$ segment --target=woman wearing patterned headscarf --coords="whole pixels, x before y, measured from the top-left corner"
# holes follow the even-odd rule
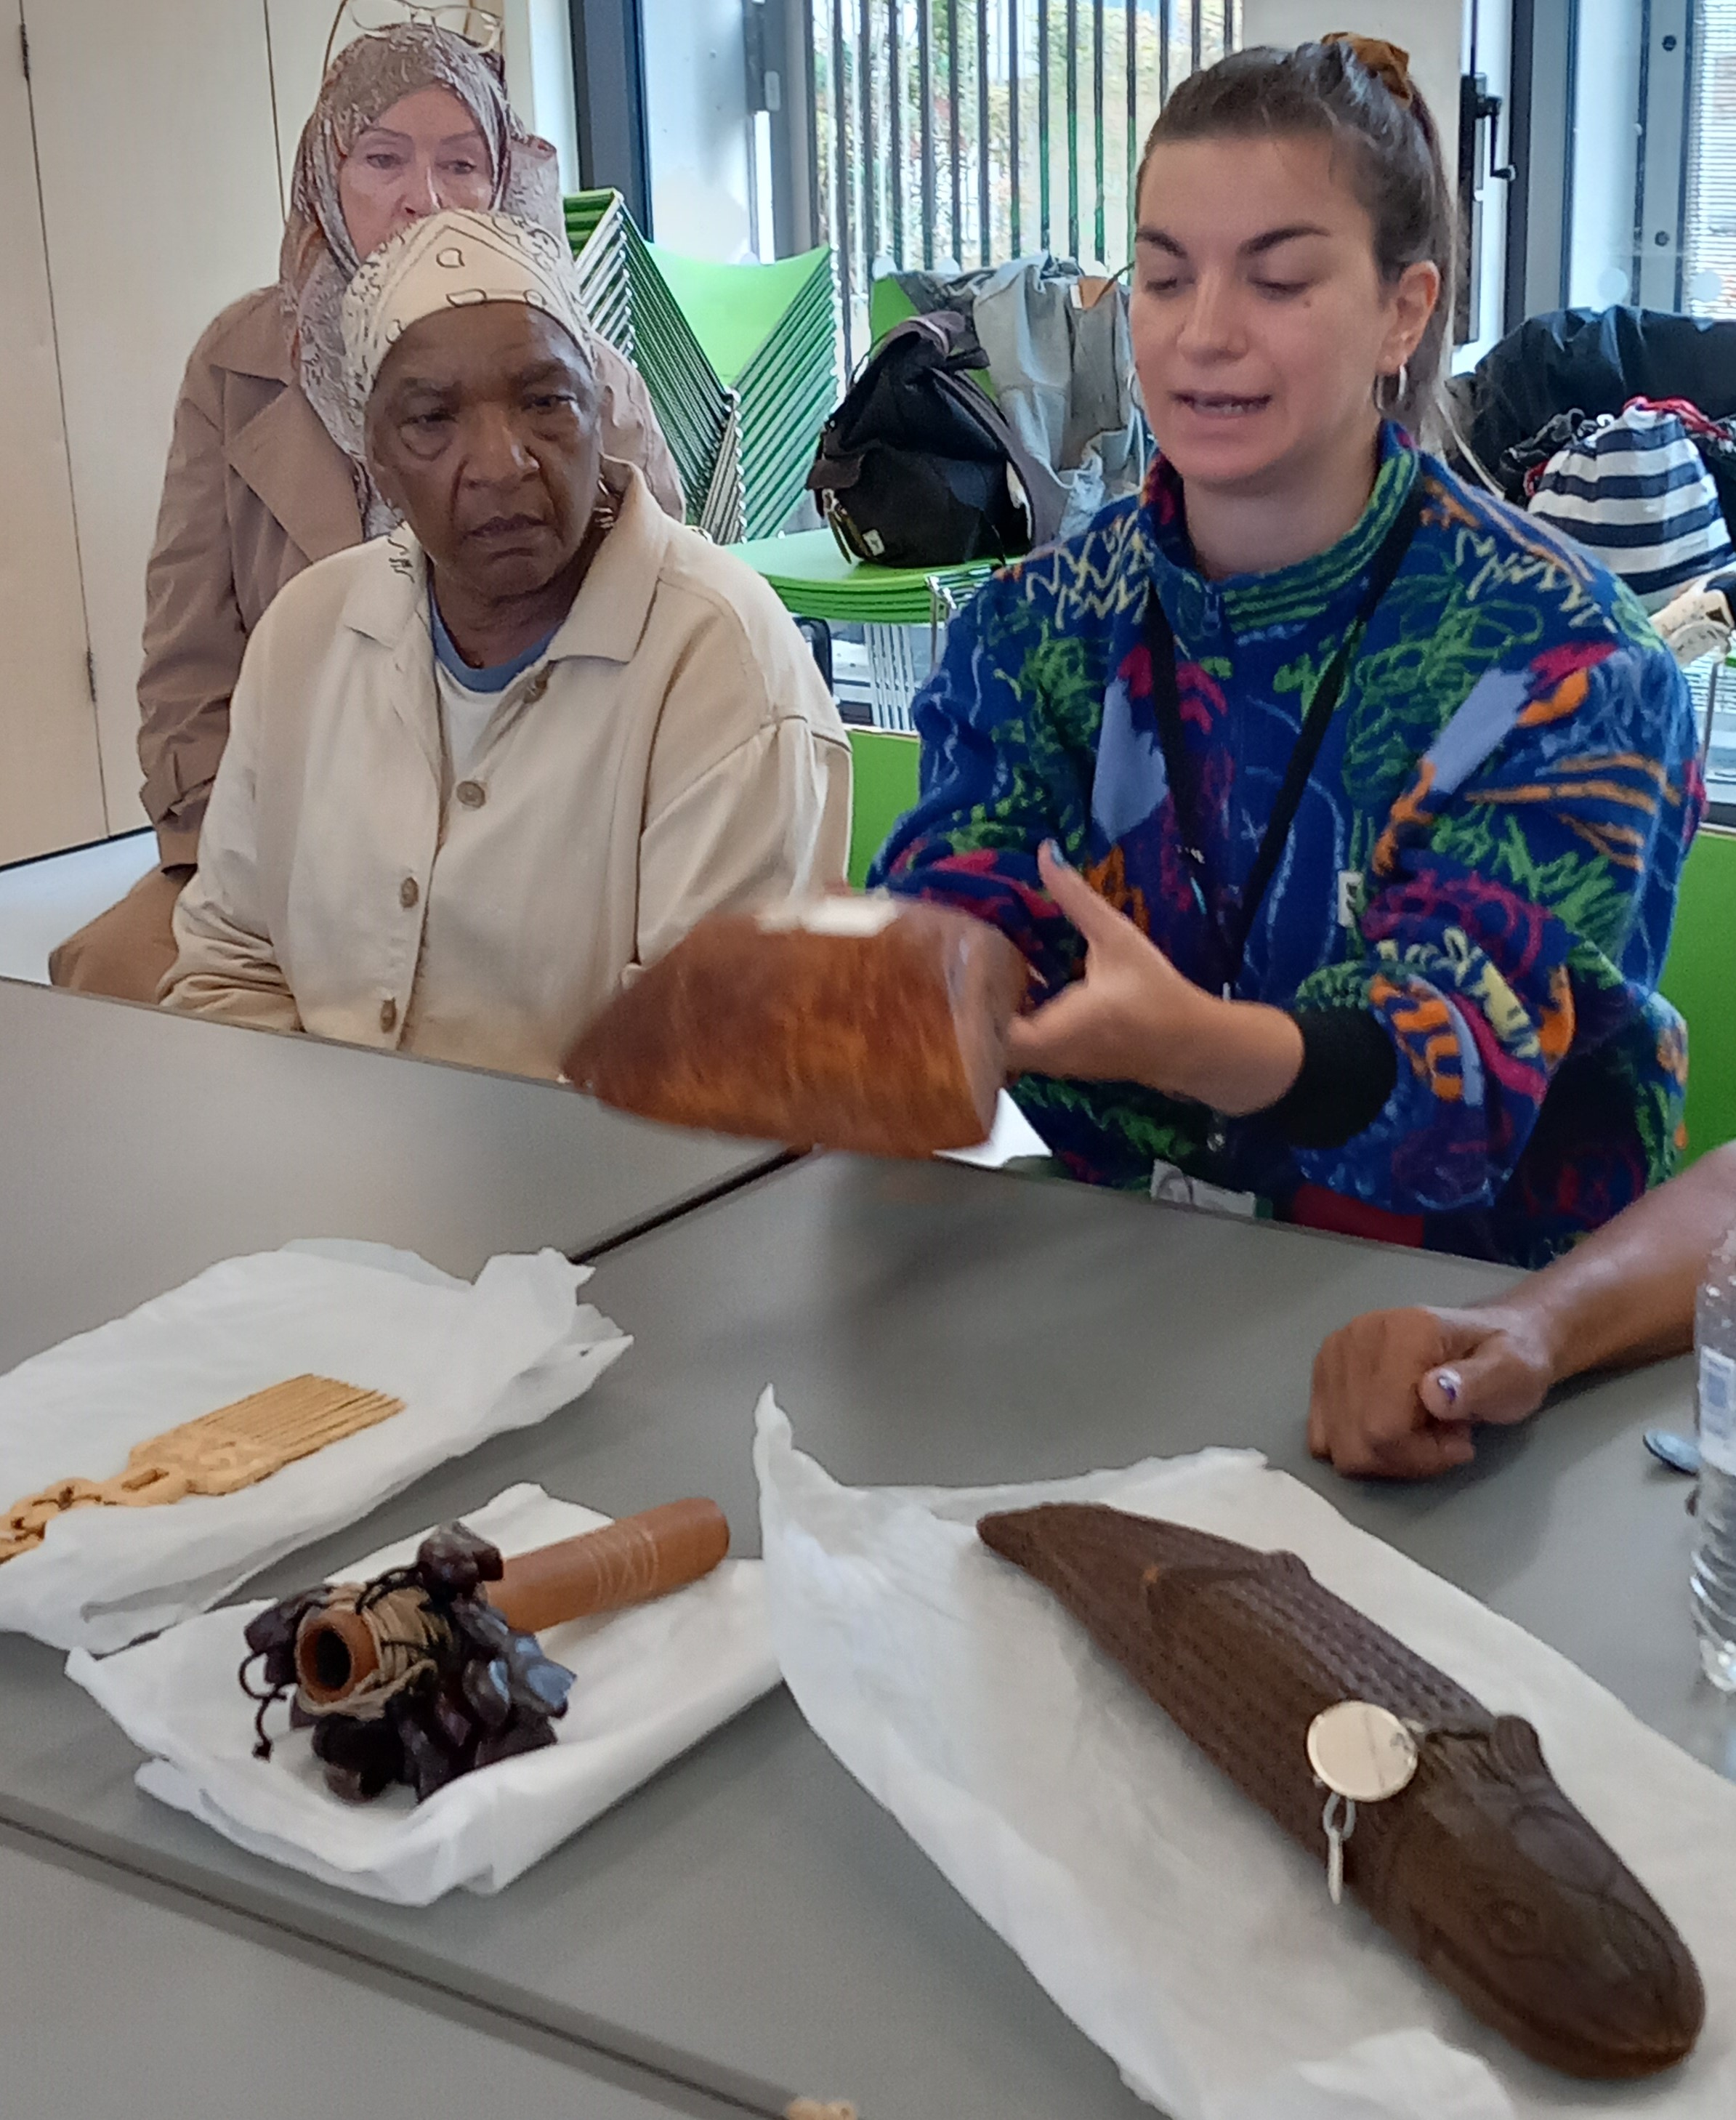
[[[154,550],[147,569],[147,608],[139,689],[143,802],[157,833],[161,862],[127,897],[61,946],[50,962],[56,984],[149,1002],[174,958],[171,914],[196,861],[205,809],[228,735],[230,699],[248,638],[281,586],[313,561],[391,528],[394,517],[371,484],[363,459],[360,412],[345,392],[341,313],[345,292],[365,258],[406,226],[443,208],[495,209],[564,236],[554,150],[526,132],[508,102],[494,63],[464,40],[434,26],[408,24],[355,40],[333,61],[299,145],[277,282],[245,295],[217,317],[193,351],[178,404]],[[657,501],[679,520],[683,502],[676,470],[639,376],[613,349],[587,331],[604,454],[638,467]]]

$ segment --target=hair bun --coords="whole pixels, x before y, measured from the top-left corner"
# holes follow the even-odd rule
[[[1352,32],[1338,31],[1327,34],[1320,40],[1325,45],[1341,44],[1348,47],[1352,54],[1368,72],[1376,77],[1400,104],[1409,108],[1413,104],[1416,91],[1409,72],[1409,53],[1385,40]]]

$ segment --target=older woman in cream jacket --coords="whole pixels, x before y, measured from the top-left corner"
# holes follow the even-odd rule
[[[406,528],[318,563],[281,592],[248,644],[193,879],[174,914],[178,956],[162,993],[169,1008],[546,1076],[625,977],[671,946],[703,914],[840,881],[848,841],[849,753],[841,723],[800,635],[758,576],[661,512],[638,471],[605,458],[571,262],[545,233],[499,215],[458,212],[426,219],[364,265],[345,300],[349,385],[365,409],[369,471]]]
[[[308,565],[389,528],[389,513],[365,472],[359,420],[342,388],[341,295],[364,258],[406,225],[443,208],[497,209],[563,235],[564,222],[554,149],[527,133],[510,107],[493,62],[457,35],[432,23],[409,21],[357,38],[334,59],[299,142],[278,281],[231,304],[206,331],[191,356],[176,411],[154,548],[147,570],[143,662],[138,681],[142,801],[160,840],[160,867],[53,952],[50,974],[58,985],[149,1002],[173,960],[172,909],[197,859],[200,830],[228,732],[230,702],[248,638],[276,593]],[[679,520],[683,505],[679,477],[641,378],[592,332],[587,344],[601,388],[606,453],[639,466],[654,496]]]

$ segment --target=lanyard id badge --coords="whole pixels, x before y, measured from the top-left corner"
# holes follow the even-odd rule
[[[1250,935],[1291,834],[1304,791],[1367,627],[1400,569],[1423,509],[1420,469],[1398,514],[1375,555],[1366,588],[1353,622],[1313,694],[1247,879],[1226,916],[1214,905],[1203,849],[1204,834],[1198,779],[1183,737],[1176,662],[1177,643],[1154,585],[1147,594],[1144,625],[1152,673],[1153,704],[1178,834],[1198,903],[1212,932],[1220,992],[1232,998],[1242,971]],[[1340,877],[1338,914],[1344,920],[1345,885]]]

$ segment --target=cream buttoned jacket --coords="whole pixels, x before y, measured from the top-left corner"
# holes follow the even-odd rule
[[[162,1005],[177,1011],[551,1078],[578,1034],[638,967],[656,960],[707,913],[839,884],[848,851],[851,759],[842,725],[803,639],[761,578],[657,508],[637,469],[607,465],[620,512],[546,653],[504,690],[462,778],[453,785],[440,729],[424,554],[407,529],[324,559],[284,587],[248,642],[193,877],[175,910],[176,962],[162,987]]]
[[[143,802],[156,829],[165,864],[193,864],[208,795],[226,740],[230,703],[247,639],[280,588],[312,563],[362,541],[353,466],[327,432],[299,384],[283,295],[274,283],[234,303],[211,324],[191,355],[177,404],[154,546],[146,572],[146,611],[138,691]],[[601,391],[600,422],[605,455],[639,466],[666,511],[679,519],[684,509],[680,480],[641,377],[614,349],[596,338],[591,346]]]

